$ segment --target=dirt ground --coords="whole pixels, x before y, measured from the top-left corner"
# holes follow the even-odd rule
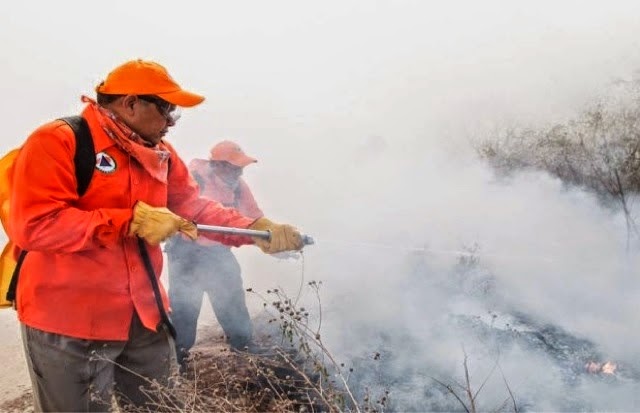
[[[17,320],[17,315],[13,309],[5,309],[0,311],[0,329],[2,332],[2,341],[0,347],[0,400],[4,400],[10,398],[20,395],[24,390],[30,386],[20,335],[19,323]]]
[[[4,309],[0,311],[0,328],[2,340],[0,346],[0,411],[11,411],[10,406],[3,406],[4,402],[15,401],[14,405],[24,407],[25,403],[14,399],[19,399],[27,393],[30,389],[30,384],[20,336],[19,324],[17,320],[17,315],[13,309]],[[23,409],[12,411],[24,411]]]

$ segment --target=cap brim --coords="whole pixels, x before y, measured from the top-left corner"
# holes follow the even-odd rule
[[[257,161],[256,159],[248,156],[239,154],[239,155],[228,161],[230,163],[236,166],[240,167],[244,167],[252,163],[256,163]]]
[[[157,96],[168,102],[177,106],[184,107],[192,107],[197,105],[203,102],[206,97],[199,95],[183,90],[173,92],[165,93],[156,93],[156,97]]]

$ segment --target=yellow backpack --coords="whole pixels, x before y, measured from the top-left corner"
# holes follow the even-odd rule
[[[14,162],[19,152],[19,149],[14,149],[0,159],[0,220],[5,234],[9,234],[7,229],[10,199]],[[9,307],[13,304],[6,299],[7,294],[11,280],[11,277],[14,272],[16,265],[16,260],[14,257],[14,243],[9,239],[0,256],[0,308],[5,308]]]

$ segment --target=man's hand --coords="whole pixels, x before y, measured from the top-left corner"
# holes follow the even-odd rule
[[[256,244],[264,252],[270,254],[286,251],[294,251],[302,249],[303,245],[303,241],[300,233],[293,226],[285,224],[278,224],[273,222],[268,219],[263,217],[258,219],[247,228],[249,229],[263,231],[269,231],[271,234],[270,240],[265,240],[257,237],[253,237]]]
[[[156,245],[170,237],[179,231],[183,233],[193,240],[197,239],[197,229],[195,224],[175,214],[165,207],[153,207],[139,200],[133,208],[133,218],[129,230],[129,235],[141,237],[151,245]]]

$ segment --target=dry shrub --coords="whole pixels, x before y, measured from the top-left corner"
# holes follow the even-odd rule
[[[321,407],[314,387],[307,384],[311,377],[290,364],[295,360],[280,348],[273,346],[268,354],[259,355],[234,352],[214,347],[200,347],[192,354],[187,372],[178,387],[181,391],[185,402],[185,411],[254,412],[291,412],[328,410]]]
[[[626,212],[628,193],[640,193],[640,71],[631,80],[615,82],[600,98],[590,103],[573,119],[552,126],[526,128],[510,127],[495,131],[476,144],[477,153],[499,171],[506,174],[523,169],[533,169],[544,170],[559,178],[567,185],[576,186],[592,191],[607,205],[622,207]]]

